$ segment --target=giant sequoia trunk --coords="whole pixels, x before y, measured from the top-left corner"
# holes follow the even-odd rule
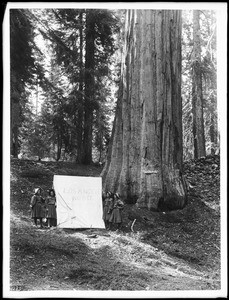
[[[193,14],[193,50],[192,73],[192,99],[193,121],[193,126],[194,148],[194,158],[198,158],[206,155],[205,148],[204,120],[203,119],[203,108],[202,85],[201,61],[200,27],[199,22],[199,11],[194,9]]]
[[[147,207],[153,210],[165,206],[172,208],[183,208],[186,202],[186,191],[182,173],[182,150],[181,83],[181,11],[139,10],[129,10],[126,14],[125,43],[122,58],[121,81],[112,136],[112,140],[107,156],[107,160],[101,175],[103,179],[103,189],[119,192],[126,201],[137,201],[138,207]]]

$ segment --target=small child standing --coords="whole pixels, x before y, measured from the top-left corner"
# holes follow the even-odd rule
[[[41,229],[43,226],[42,222],[42,218],[45,218],[45,201],[43,197],[41,196],[42,192],[42,190],[40,187],[34,189],[34,195],[32,196],[30,205],[31,211],[31,217],[32,217],[34,221],[34,225],[37,226],[37,219],[41,220],[40,221],[40,225]]]
[[[57,217],[56,210],[56,200],[55,193],[54,189],[50,189],[49,191],[49,195],[46,199],[46,216],[49,229],[52,226],[56,226]]]
[[[119,230],[121,229],[122,221],[122,210],[124,206],[124,204],[122,200],[120,199],[120,195],[117,193],[115,193],[114,196],[114,200],[113,209],[110,218],[109,222],[110,221],[113,225],[114,223],[116,228],[117,226],[117,230]]]
[[[103,202],[103,219],[105,224],[105,228],[108,229],[110,229],[110,225],[109,221],[111,216],[111,214],[113,207],[113,202],[112,193],[107,191],[106,196]]]

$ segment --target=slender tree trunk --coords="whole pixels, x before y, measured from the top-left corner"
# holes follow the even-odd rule
[[[61,157],[62,145],[62,137],[61,133],[58,133],[57,136],[57,156],[56,161],[59,161]]]
[[[211,150],[211,154],[214,155],[219,146],[218,143],[218,130],[217,113],[218,115],[217,108],[217,99],[212,94],[211,97],[211,109],[210,114],[211,112],[210,121],[210,132]],[[211,11],[210,16],[211,23],[209,27],[208,25],[208,31],[210,37],[212,34],[210,27],[213,28],[214,23],[213,18],[213,11]],[[213,52],[214,54],[212,47],[212,38],[210,41],[210,50],[211,60],[213,60]]]
[[[18,151],[19,153],[18,144],[18,134],[19,130],[18,129],[20,122],[20,106],[19,102],[11,100],[11,134],[10,138],[11,148],[11,155],[16,158],[18,157]]]
[[[85,70],[85,94],[84,117],[84,127],[83,150],[84,154],[83,161],[84,164],[90,164],[92,161],[92,137],[93,119],[93,115],[94,107],[93,109],[94,93],[94,75],[95,57],[94,59],[95,47],[94,43],[95,37],[95,31],[93,19],[93,12],[86,12],[86,37]]]
[[[128,10],[126,14],[125,43],[122,58],[121,81],[112,136],[112,141],[109,148],[106,162],[102,173],[104,190],[118,191],[127,202],[137,202],[138,207],[146,207],[153,210],[159,208],[183,208],[186,202],[186,195],[185,184],[182,174],[182,129],[181,76],[181,11],[137,10]]]
[[[194,9],[193,14],[193,51],[192,74],[192,98],[193,120],[193,126],[194,148],[194,158],[198,158],[206,155],[205,146],[204,121],[203,116],[203,108],[202,85],[201,61],[201,47],[200,34],[199,15],[199,11]]]
[[[77,163],[82,163],[83,161],[83,120],[84,116],[83,97],[83,84],[84,80],[83,75],[83,24],[82,17],[83,15],[81,11],[79,18],[80,20],[80,28],[79,32],[80,36],[80,47],[79,52],[80,50],[80,56],[79,61],[80,59],[79,68],[80,75],[79,78],[79,94],[78,98],[79,100],[79,104],[77,120],[77,160],[76,158]]]
[[[214,155],[217,148],[217,112],[216,101],[214,97],[212,95],[210,99],[211,103],[210,118],[210,126],[209,131],[211,146],[211,154]]]
[[[16,158],[18,158],[18,126],[14,126],[12,129],[12,138],[11,151],[11,155]]]

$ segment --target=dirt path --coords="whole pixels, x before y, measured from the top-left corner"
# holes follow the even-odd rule
[[[206,290],[218,287],[219,283],[216,279],[209,278],[209,274],[205,274],[190,267],[180,259],[171,257],[154,247],[138,241],[136,234],[132,233],[127,234],[115,232],[108,232],[104,230],[86,230],[82,231],[58,229],[49,230],[47,229],[38,229],[31,226],[30,220],[22,219],[15,217],[12,220],[12,234],[18,237],[17,241],[12,241],[11,261],[13,270],[17,270],[12,277],[11,281],[13,290],[22,290],[26,291],[41,290]]]

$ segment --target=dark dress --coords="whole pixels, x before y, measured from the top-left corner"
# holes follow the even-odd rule
[[[122,215],[121,210],[123,209],[124,203],[119,199],[114,201],[114,205],[110,218],[109,222],[110,221],[112,223],[122,223]]]
[[[111,212],[113,208],[113,199],[111,198],[105,198],[103,206],[103,220],[106,222],[110,220]]]
[[[56,219],[57,218],[56,209],[56,201],[55,197],[48,196],[46,200],[46,218],[52,218]]]
[[[45,218],[45,201],[42,196],[37,195],[33,195],[31,199],[31,217],[34,218]]]

